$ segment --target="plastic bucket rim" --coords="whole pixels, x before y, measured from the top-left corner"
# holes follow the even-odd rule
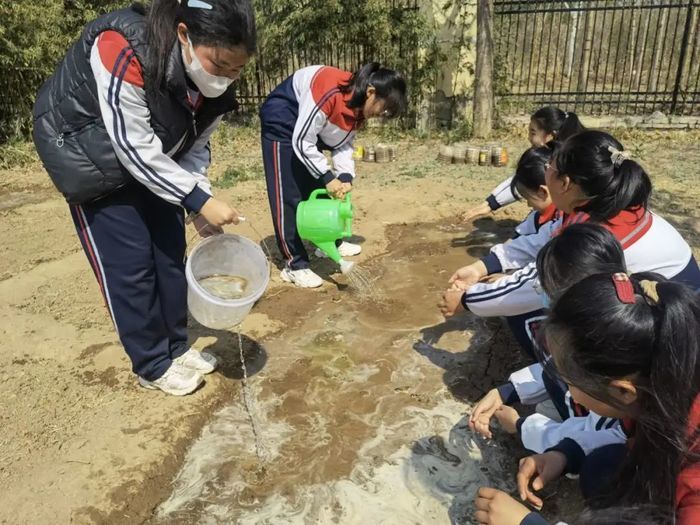
[[[204,239],[200,239],[190,252],[187,258],[186,266],[185,270],[188,286],[192,285],[196,292],[208,301],[218,306],[231,307],[240,307],[254,304],[264,293],[269,283],[270,277],[270,263],[261,248],[251,240],[241,235],[230,233],[221,233]],[[265,259],[266,265],[266,272],[264,280],[255,292],[239,299],[223,299],[213,295],[208,292],[200,285],[191,268],[191,261],[196,252],[203,246],[223,236],[232,237],[243,241],[256,249],[262,254]]]

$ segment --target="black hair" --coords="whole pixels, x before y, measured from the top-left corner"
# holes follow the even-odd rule
[[[577,520],[575,525],[666,525],[673,522],[674,513],[654,505],[625,506],[627,507],[616,506],[603,509],[592,510],[590,509],[585,510]]]
[[[575,113],[564,111],[556,107],[551,106],[547,106],[541,108],[531,115],[531,120],[535,122],[538,127],[554,137],[555,140],[562,141],[575,134],[585,130],[585,128]]]
[[[353,93],[347,106],[352,109],[360,109],[364,106],[367,96],[366,92],[369,86],[374,87],[376,97],[384,101],[384,109],[386,118],[394,118],[403,112],[407,103],[407,93],[406,82],[400,73],[394,70],[381,67],[376,61],[364,65],[355,72],[347,83],[339,86],[342,93]]]
[[[545,185],[545,165],[550,159],[552,155],[552,150],[546,147],[531,147],[523,153],[518,162],[516,170],[511,182],[511,190],[514,195],[522,195],[522,189],[533,193],[537,192],[541,186]]]
[[[155,89],[160,89],[165,73],[167,62],[177,38],[177,25],[184,22],[188,29],[188,34],[193,44],[228,48],[243,47],[249,56],[256,52],[256,28],[254,10],[249,0],[152,0],[147,17],[147,40],[150,46],[149,59],[152,70],[152,82]],[[211,9],[201,7],[202,4],[210,5]]]
[[[677,478],[681,468],[698,462],[698,430],[688,436],[688,419],[700,388],[700,298],[688,287],[651,273],[634,275],[629,278],[634,291],[632,302],[624,302],[619,298],[611,273],[590,276],[570,287],[553,306],[545,326],[545,334],[550,350],[558,349],[553,354],[556,367],[566,382],[589,395],[625,412],[625,407],[610,395],[610,380],[623,378],[632,380],[637,390],[638,413],[634,417],[636,422],[633,446],[608,495],[616,504],[653,503],[669,508],[674,507]]]
[[[608,148],[613,148],[619,151],[623,150],[622,144],[609,134],[601,131],[587,130],[571,137],[555,150],[553,157],[559,177],[566,175],[576,184],[589,199],[585,204],[576,209],[588,213],[593,221],[600,222],[608,221],[624,210],[641,208],[646,208],[652,191],[651,180],[643,168],[635,160],[627,159],[616,165]]]
[[[536,262],[539,281],[543,290],[552,300],[556,300],[561,293],[577,282],[588,276],[601,273],[611,274],[626,271],[624,252],[621,245],[610,231],[596,223],[582,223],[572,225],[566,228],[558,235],[552,238],[538,253]]]

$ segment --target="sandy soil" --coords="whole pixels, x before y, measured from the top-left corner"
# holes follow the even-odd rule
[[[179,399],[139,389],[100,299],[97,285],[77,241],[67,207],[37,164],[0,172],[0,332],[3,338],[0,371],[0,523],[139,523],[152,519],[155,508],[172,494],[174,478],[182,465],[188,448],[217,409],[240,402],[240,375],[231,333],[209,332],[192,322],[191,339],[194,347],[211,349],[224,360],[223,370],[209,377],[205,386],[193,395]],[[509,173],[509,168],[470,168],[439,165],[435,160],[438,141],[399,139],[399,161],[390,165],[360,165],[355,201],[358,211],[355,232],[364,239],[362,261],[370,261],[386,253],[396,233],[388,226],[435,222],[448,225],[454,216],[482,198]],[[698,252],[697,171],[700,161],[696,134],[627,134],[622,141],[635,147],[653,175],[658,190],[654,205],[678,225]],[[264,236],[272,233],[255,133],[229,131],[214,151],[213,179],[225,177],[228,167],[243,167],[253,178],[216,192],[241,210]],[[242,326],[248,354],[255,360],[261,343],[278,339],[316,309],[319,298],[330,294],[341,302],[346,291],[330,280],[321,292],[296,294],[280,283],[275,271],[271,288]],[[494,217],[507,226],[524,214],[525,208],[520,203]],[[511,152],[522,151],[526,143],[520,138],[503,137]],[[235,230],[256,240],[258,235],[245,224]],[[427,281],[446,268],[425,267]],[[482,383],[485,388],[503,378],[486,375]],[[330,264],[323,265],[325,275],[332,271]],[[438,373],[436,389],[443,387]]]

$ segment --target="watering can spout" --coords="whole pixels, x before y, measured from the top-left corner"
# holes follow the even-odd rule
[[[336,263],[340,264],[341,260],[342,260],[337,248],[335,241],[328,242],[320,242],[316,243],[317,247]]]

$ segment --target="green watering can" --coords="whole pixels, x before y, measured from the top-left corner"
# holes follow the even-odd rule
[[[342,260],[335,242],[340,239],[350,237],[352,233],[352,225],[353,209],[350,194],[347,194],[344,200],[338,200],[330,198],[327,191],[323,189],[317,189],[312,192],[308,200],[299,203],[296,215],[297,230],[302,239],[310,241],[334,261],[339,264],[343,273],[349,272],[355,263]]]

